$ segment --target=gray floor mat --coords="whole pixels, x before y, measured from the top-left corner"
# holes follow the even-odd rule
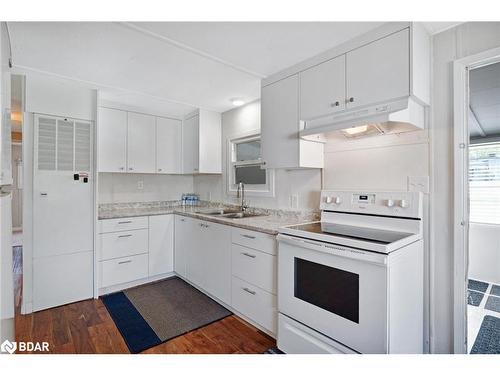
[[[487,300],[485,305],[485,309],[486,309],[500,313],[500,297],[490,296],[489,296]],[[500,337],[498,339],[500,342]]]
[[[489,315],[486,315],[483,320],[477,337],[471,350],[471,354],[500,354],[500,319]]]
[[[489,285],[488,283],[483,282],[471,279],[469,279],[468,282],[468,289],[469,289],[485,293]]]
[[[468,290],[468,304],[474,306],[479,306],[484,296],[484,294],[476,291],[470,290]]]

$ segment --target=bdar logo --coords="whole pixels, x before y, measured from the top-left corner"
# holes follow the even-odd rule
[[[16,351],[17,347],[17,346],[16,342],[10,342],[9,340],[5,340],[0,346],[0,351],[5,353],[6,352],[12,354]]]

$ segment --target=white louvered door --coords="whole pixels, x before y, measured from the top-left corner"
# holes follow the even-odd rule
[[[33,276],[34,280],[33,305],[35,311],[92,297],[93,287],[93,175],[92,167],[93,123],[80,120],[67,119],[42,115],[35,115],[34,149],[33,212]],[[88,182],[74,179],[74,174],[88,173]]]

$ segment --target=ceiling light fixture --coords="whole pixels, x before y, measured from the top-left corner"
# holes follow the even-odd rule
[[[241,106],[245,104],[245,102],[240,98],[233,98],[232,97],[231,102],[234,106]]]

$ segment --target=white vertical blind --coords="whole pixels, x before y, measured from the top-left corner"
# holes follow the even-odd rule
[[[479,223],[500,224],[500,142],[494,143],[475,145],[470,146],[469,159],[469,182],[470,214],[470,221]]]

